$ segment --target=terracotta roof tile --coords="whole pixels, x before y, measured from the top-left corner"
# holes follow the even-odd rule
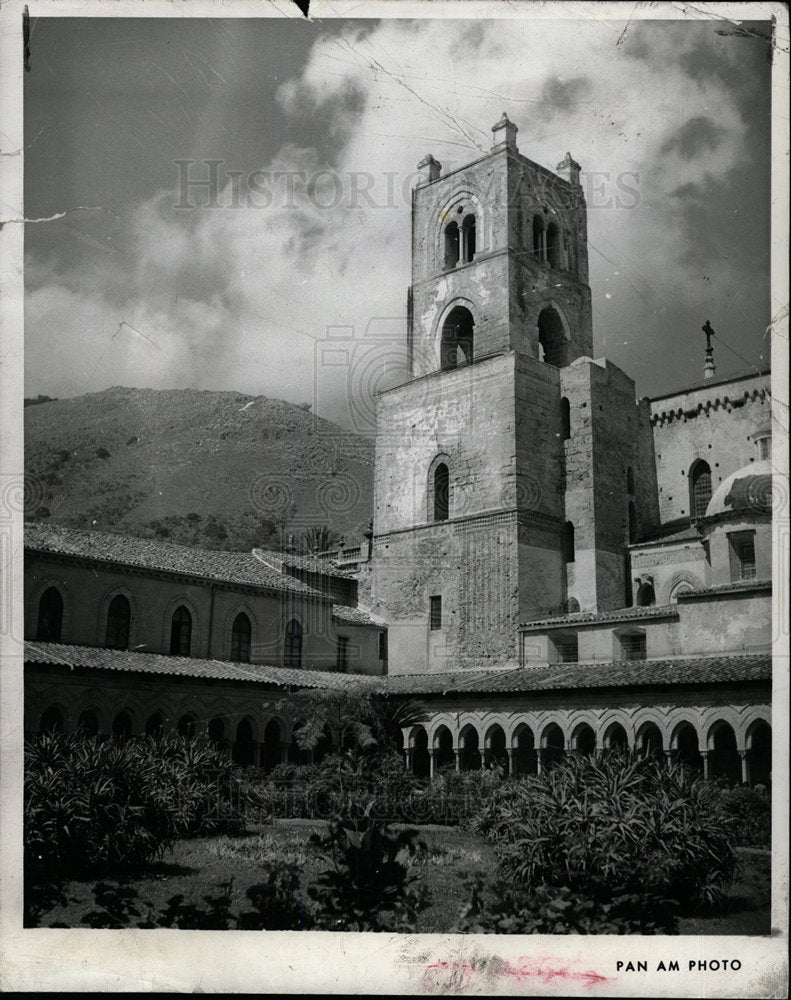
[[[772,580],[759,580],[745,579],[722,585],[684,591],[679,594],[678,598],[685,601],[699,597],[727,593],[744,592],[754,590],[772,590]]]
[[[25,643],[25,659],[26,663],[65,665],[71,667],[176,676],[258,683],[279,687],[354,689],[362,685],[368,686],[378,678],[365,675],[348,674],[264,665],[182,657],[158,654],[71,645],[36,641]]]
[[[500,692],[528,692],[593,688],[659,686],[689,684],[717,684],[729,682],[761,681],[771,679],[771,655],[767,653],[712,657],[699,657],[670,660],[622,661],[593,664],[554,664],[501,671],[461,671],[454,673],[390,676],[384,679],[383,690],[389,694],[438,694]]]
[[[373,616],[368,612],[362,609],[343,605],[334,605],[332,611],[333,617],[352,624],[363,625],[368,625],[382,628],[386,627],[385,623],[380,619]]]
[[[289,574],[283,574],[247,553],[208,550],[154,540],[94,531],[81,530],[35,523],[25,525],[25,546],[29,549],[120,564],[127,566],[197,577],[222,582],[322,597],[320,592],[309,587]]]
[[[679,611],[674,604],[661,606],[656,605],[625,608],[602,612],[579,612],[522,623],[519,628],[524,631],[558,626],[562,625],[567,627],[577,625],[617,622],[638,619],[663,618],[677,616]]]
[[[273,550],[268,550],[255,548],[252,553],[262,561],[273,566],[279,570],[281,566],[288,566],[329,577],[348,579],[354,579],[353,574],[340,568],[331,560],[318,559],[314,556],[280,552]]]

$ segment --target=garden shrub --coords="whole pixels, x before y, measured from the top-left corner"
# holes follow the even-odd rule
[[[311,844],[332,863],[307,890],[315,905],[314,914],[315,926],[321,930],[414,932],[417,912],[427,904],[427,893],[424,887],[416,885],[419,876],[409,874],[406,866],[398,860],[398,855],[405,850],[413,856],[419,849],[425,851],[425,845],[417,842],[418,830],[391,831],[387,824],[372,818],[373,799],[360,817],[349,814],[330,823],[326,837],[311,836]]]
[[[771,844],[771,797],[746,787],[738,787],[720,792],[719,806],[725,819],[731,823],[733,831],[733,843],[738,846],[770,848]]]
[[[495,882],[487,893],[480,877],[471,884],[471,901],[463,907],[454,930],[458,933],[563,934],[664,934],[676,932],[678,927],[678,904],[673,900],[662,900],[655,896],[650,899],[650,907],[643,906],[643,899],[632,894],[615,894],[606,901],[575,892],[564,886],[539,885],[529,890],[503,882]]]
[[[733,848],[732,824],[717,806],[718,790],[679,766],[665,767],[654,760],[623,756],[610,752],[592,759],[573,754],[542,775],[503,784],[481,812],[475,828],[497,845],[498,871],[503,878],[532,890],[542,886],[566,889],[593,902],[597,907],[617,905],[623,913],[644,910],[671,914],[673,900],[682,910],[719,901],[737,869],[737,858]]]
[[[47,733],[28,741],[25,747],[25,797],[24,830],[26,863],[71,868],[98,865],[124,865],[148,862],[174,845],[176,838],[225,829],[236,830],[240,825],[231,800],[233,789],[227,761],[205,741],[187,739],[174,735],[159,739],[146,738],[124,741],[74,734]]]

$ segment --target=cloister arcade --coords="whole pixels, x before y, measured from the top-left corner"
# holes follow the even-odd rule
[[[599,751],[624,750],[684,762],[706,778],[726,780],[730,785],[769,783],[771,776],[771,726],[768,706],[762,709],[710,708],[695,712],[676,708],[663,714],[655,710],[613,710],[598,716],[593,712],[548,713],[529,717],[518,713],[441,713],[428,722],[403,729],[406,765],[417,776],[433,777],[442,769],[467,771],[498,766],[511,775],[541,773],[569,752],[591,756]]]

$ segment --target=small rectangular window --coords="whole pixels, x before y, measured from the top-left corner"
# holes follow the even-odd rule
[[[430,630],[440,630],[442,627],[442,599],[440,595],[430,597]]]
[[[646,638],[645,634],[627,634],[620,637],[623,658],[626,660],[646,660]]]
[[[577,635],[564,635],[556,638],[554,642],[558,657],[559,662],[568,663],[574,663],[578,662],[578,639]]]
[[[750,538],[738,543],[737,551],[739,567],[739,575],[741,579],[747,579],[756,577],[756,570],[754,540]]]
[[[388,637],[387,632],[381,631],[379,634],[379,659],[386,662],[388,657]]]
[[[749,531],[729,534],[730,552],[731,580],[734,581],[756,578],[755,532]]]
[[[345,636],[338,636],[337,657],[336,668],[338,672],[344,673],[348,671],[348,655],[349,639]]]

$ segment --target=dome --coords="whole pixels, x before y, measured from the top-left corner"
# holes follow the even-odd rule
[[[747,465],[725,479],[713,494],[706,511],[706,518],[743,511],[748,514],[771,514],[772,504],[772,468],[769,460],[761,460]]]

